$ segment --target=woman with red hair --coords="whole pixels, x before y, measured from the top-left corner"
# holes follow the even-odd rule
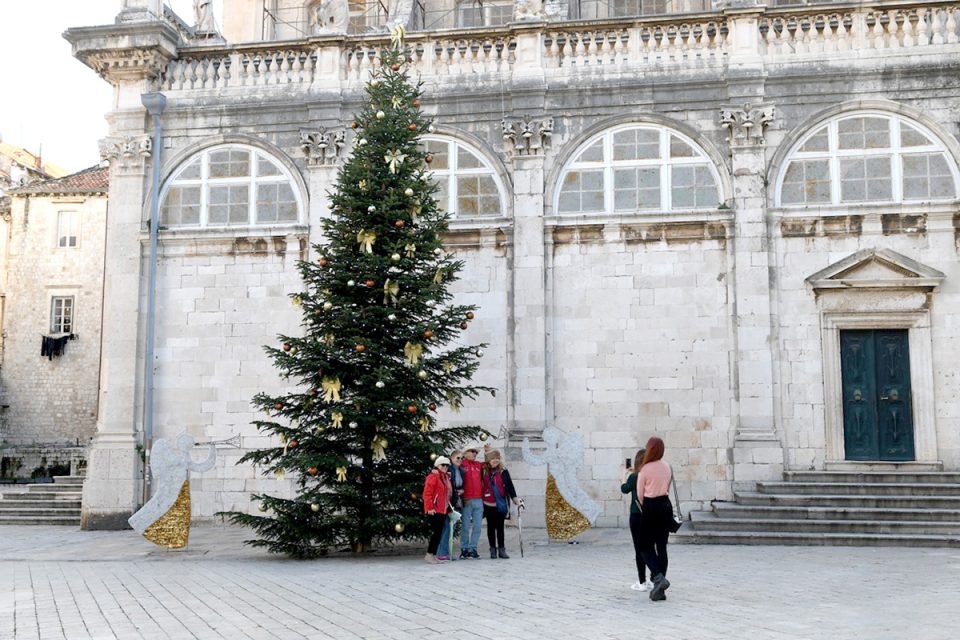
[[[668,561],[667,552],[667,544],[673,518],[673,507],[668,496],[672,475],[671,467],[662,460],[665,449],[664,441],[658,437],[651,437],[647,442],[646,449],[637,479],[636,489],[638,496],[642,495],[642,515],[641,538],[643,560],[652,574],[653,587],[650,591],[650,599],[656,601],[666,599],[665,591],[671,585],[666,578]]]

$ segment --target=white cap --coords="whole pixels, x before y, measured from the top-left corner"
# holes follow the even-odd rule
[[[451,463],[448,457],[443,456],[439,456],[434,463],[434,468],[438,468],[442,465],[450,465]]]

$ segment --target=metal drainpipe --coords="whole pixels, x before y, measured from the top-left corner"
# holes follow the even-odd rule
[[[154,126],[152,149],[152,168],[150,230],[150,254],[147,311],[145,372],[144,425],[144,501],[150,497],[150,475],[149,468],[153,437],[153,427],[155,327],[156,288],[159,220],[159,201],[161,138],[162,131],[161,116],[166,106],[166,98],[161,92],[144,93],[140,100],[153,120]]]

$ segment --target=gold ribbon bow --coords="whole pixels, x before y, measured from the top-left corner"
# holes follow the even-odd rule
[[[422,204],[418,203],[410,206],[411,221],[415,226],[419,220],[419,215],[422,211]]]
[[[419,421],[420,427],[421,432],[428,432],[430,423],[428,417],[422,416]]]
[[[333,346],[335,339],[334,333],[326,333],[323,337],[323,342],[328,346]]]
[[[459,413],[462,406],[461,396],[453,391],[447,391],[446,396],[447,402],[451,408],[455,413]]]
[[[362,179],[358,182],[358,186],[362,192],[367,190],[367,182],[365,179]]]
[[[444,268],[438,268],[433,278],[433,282],[439,286],[442,282],[444,274]]]
[[[423,346],[418,343],[412,343],[408,341],[404,347],[404,354],[408,365],[412,366],[416,366],[423,353]]]
[[[445,373],[448,375],[454,370],[454,365],[452,362],[448,361],[444,361],[442,364]]]
[[[387,279],[383,287],[384,293],[384,304],[391,303],[396,305],[398,300],[397,295],[400,289],[398,282]]]
[[[281,468],[275,471],[275,476],[277,480],[281,481],[285,479],[285,470]]]
[[[376,436],[371,443],[371,448],[373,451],[373,461],[376,462],[381,461],[386,459],[385,449],[389,442],[382,436]]]
[[[336,469],[337,479],[338,482],[345,482],[347,475],[347,468],[339,465]]]
[[[361,230],[356,237],[360,247],[361,252],[373,253],[373,245],[376,241],[376,235],[373,231]]]
[[[407,244],[404,249],[408,258],[412,258],[415,257],[416,249],[416,244]]]
[[[393,150],[387,152],[384,157],[385,161],[388,163],[391,174],[395,174],[399,165],[403,163],[406,158],[406,154],[402,154],[399,150]]]
[[[331,414],[332,424],[332,428],[338,429],[342,428],[342,424],[343,416],[341,412],[336,411]]]
[[[399,23],[393,26],[391,30],[391,44],[394,49],[400,49],[403,47],[403,43],[405,36],[405,27]]]
[[[341,382],[338,377],[323,377],[321,385],[324,392],[324,402],[329,403],[334,401],[339,402],[341,398],[340,397]]]
[[[292,304],[296,307],[301,307],[302,305],[302,298],[298,295],[296,295],[292,297]]]
[[[392,107],[395,109],[399,109],[403,104],[403,99],[399,96],[393,96],[391,100]]]

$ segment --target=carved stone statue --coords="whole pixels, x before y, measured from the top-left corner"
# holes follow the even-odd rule
[[[311,30],[316,34],[340,34],[347,33],[349,22],[349,10],[347,0],[322,0],[312,6],[310,19],[311,23]]]
[[[542,0],[515,0],[514,11],[514,20],[518,21],[531,20],[539,20],[543,19]]]
[[[216,34],[216,26],[213,13],[213,0],[194,0],[195,26],[194,24],[196,34]]]

